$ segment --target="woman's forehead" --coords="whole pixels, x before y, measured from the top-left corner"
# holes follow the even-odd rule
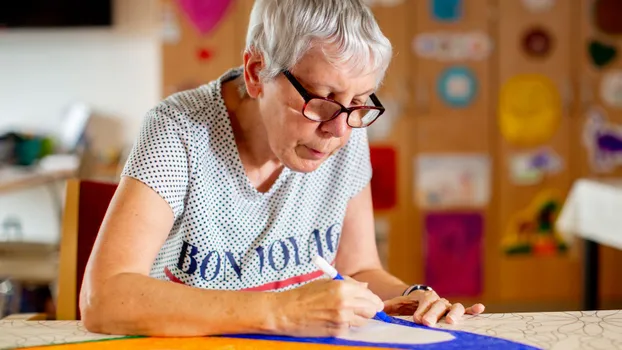
[[[292,73],[306,85],[316,88],[329,90],[334,93],[347,92],[363,93],[376,88],[378,77],[378,72],[371,71],[360,72],[354,69],[345,62],[341,63],[332,63],[327,60],[325,56],[310,55],[305,57],[293,68]]]

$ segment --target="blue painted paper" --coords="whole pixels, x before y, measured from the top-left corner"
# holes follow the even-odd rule
[[[432,13],[432,17],[436,20],[443,22],[453,22],[459,20],[462,16],[462,0],[430,0],[430,8]]]
[[[451,107],[462,108],[471,104],[477,94],[478,86],[475,74],[468,67],[462,66],[454,66],[446,69],[441,75],[438,80],[437,87],[437,92],[442,101]]]
[[[226,337],[247,339],[279,341],[331,345],[350,346],[371,347],[401,349],[450,350],[502,349],[507,350],[534,350],[539,348],[503,339],[466,332],[433,328],[434,331],[447,332],[454,336],[454,340],[431,344],[417,344],[413,345],[405,344],[377,343],[373,343],[354,341],[330,337],[295,337],[272,335],[245,334],[243,335],[227,335]],[[391,323],[416,328],[421,328],[430,329],[430,328],[416,323],[398,318],[392,317]]]

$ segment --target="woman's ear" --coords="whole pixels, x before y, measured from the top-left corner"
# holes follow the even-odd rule
[[[261,95],[263,86],[260,77],[260,72],[264,65],[262,55],[253,50],[247,50],[244,54],[244,78],[248,95],[252,98],[256,98]]]

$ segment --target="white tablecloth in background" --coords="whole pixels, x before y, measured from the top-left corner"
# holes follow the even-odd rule
[[[602,180],[580,179],[575,182],[568,196],[556,223],[556,228],[570,244],[576,236],[622,250],[622,179]]]

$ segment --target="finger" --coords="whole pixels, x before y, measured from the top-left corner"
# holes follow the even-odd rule
[[[466,308],[465,313],[468,314],[473,315],[477,315],[483,313],[485,309],[485,307],[483,304],[479,303],[478,304],[474,304],[473,306]]]
[[[377,309],[377,304],[366,299],[358,298],[352,302],[355,304],[352,306],[353,312],[356,315],[364,318],[369,319],[375,316],[378,311],[379,313],[378,307]]]
[[[446,316],[446,320],[448,324],[453,324],[457,323],[460,318],[464,315],[465,311],[465,310],[464,306],[460,303],[456,303],[451,306],[450,310]]]
[[[362,299],[366,300],[370,302],[374,305],[375,312],[383,310],[385,305],[383,301],[375,294],[367,288],[367,284],[363,285],[357,282],[358,283],[345,284],[344,287],[343,293],[348,296],[355,298]]]
[[[429,326],[435,325],[441,317],[445,315],[452,305],[445,299],[440,299],[434,302],[427,312],[423,315],[422,322],[424,325]]]
[[[414,301],[410,298],[405,296],[401,296],[395,298],[384,301],[384,306],[383,311],[388,314],[392,314],[397,313],[403,308],[408,305],[414,305],[418,303],[417,301]],[[411,313],[410,311],[411,316],[414,312],[414,307]]]
[[[360,315],[353,315],[353,316],[350,322],[350,327],[360,327],[364,326],[369,322],[369,318],[358,316]]]
[[[427,294],[423,294],[423,296],[419,299],[419,303],[418,307],[413,316],[414,321],[417,322],[421,322],[423,315],[427,312],[431,305],[439,299],[437,295],[434,293],[435,294],[424,292]]]

